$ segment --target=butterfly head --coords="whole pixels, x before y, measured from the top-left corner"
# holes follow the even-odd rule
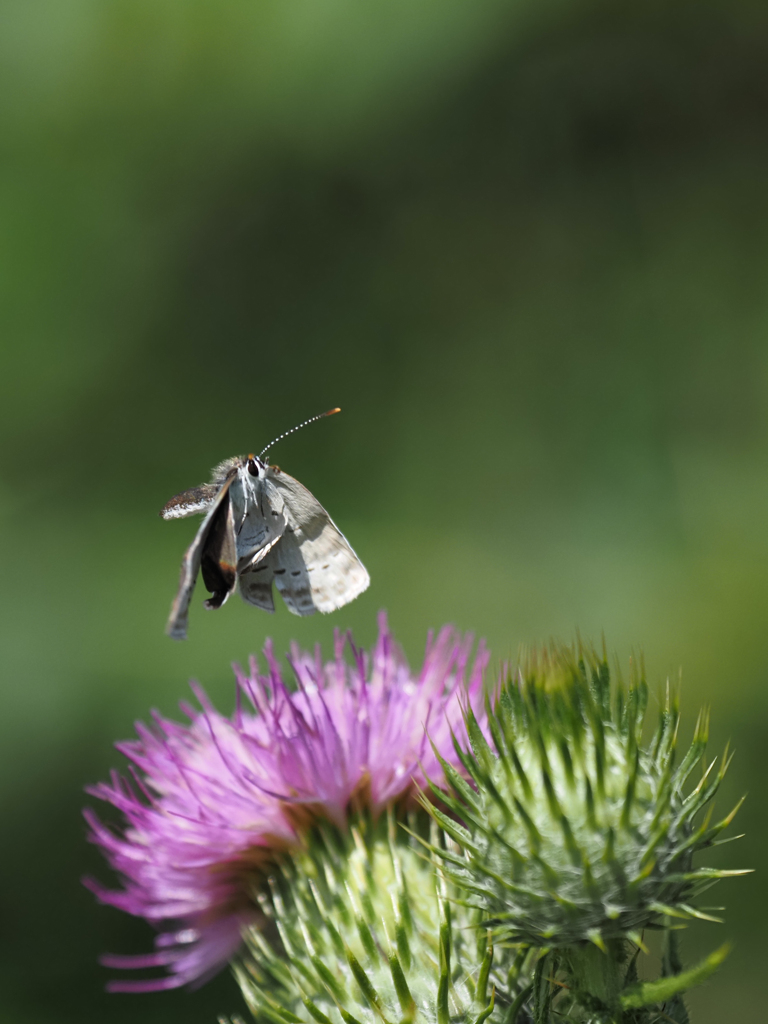
[[[246,467],[250,475],[258,479],[262,478],[266,475],[268,460],[264,461],[258,456],[252,454],[248,454],[246,462]]]

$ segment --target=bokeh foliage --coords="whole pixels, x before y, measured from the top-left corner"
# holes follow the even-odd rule
[[[768,19],[761,4],[745,2],[613,4],[479,0],[303,0],[5,0],[0,38],[0,309],[0,511],[2,515],[3,817],[0,984],[2,1024],[207,1021],[239,1007],[232,979],[223,977],[192,996],[106,997],[97,953],[147,949],[149,930],[93,903],[77,879],[103,867],[83,842],[80,789],[119,760],[110,745],[154,704],[169,714],[195,674],[225,709],[234,695],[228,664],[273,639],[327,642],[333,625],[349,626],[368,644],[382,606],[415,662],[428,627],[448,620],[483,633],[500,659],[525,642],[605,632],[613,649],[644,648],[652,682],[684,665],[683,706],[712,702],[715,745],[730,735],[738,749],[723,807],[749,788],[739,862],[759,866],[765,837],[766,611],[768,604],[768,191]],[[216,614],[194,607],[189,642],[174,645],[161,631],[192,524],[160,522],[155,512],[172,493],[201,481],[221,457],[256,448],[306,416],[338,403],[345,413],[283,443],[273,458],[309,486],[346,531],[373,576],[371,591],[330,620],[261,615],[235,601]],[[765,952],[766,881],[756,879],[722,891],[737,952],[693,1008],[698,1022],[761,1020],[758,964]],[[699,951],[693,934],[682,950],[692,961]]]

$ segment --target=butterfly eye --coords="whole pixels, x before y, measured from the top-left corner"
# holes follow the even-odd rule
[[[259,475],[259,460],[254,457],[256,456],[249,456],[247,466],[249,473],[257,478]]]

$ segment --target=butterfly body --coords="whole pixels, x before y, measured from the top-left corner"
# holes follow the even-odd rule
[[[202,513],[205,517],[182,562],[179,587],[166,628],[169,635],[179,640],[186,637],[189,604],[199,571],[211,595],[205,603],[208,608],[220,608],[238,585],[243,599],[264,610],[274,611],[273,582],[292,613],[300,615],[334,611],[357,597],[370,584],[368,573],[340,530],[310,491],[289,475],[255,455],[231,458],[214,468],[211,482],[175,496],[160,510],[163,519],[180,518]]]

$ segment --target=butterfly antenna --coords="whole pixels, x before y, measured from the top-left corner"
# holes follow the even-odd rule
[[[340,408],[335,408],[310,418],[280,435],[268,444],[259,455],[259,459],[262,459],[266,452],[278,442],[284,438],[310,424],[320,419],[331,416],[341,411]]]

